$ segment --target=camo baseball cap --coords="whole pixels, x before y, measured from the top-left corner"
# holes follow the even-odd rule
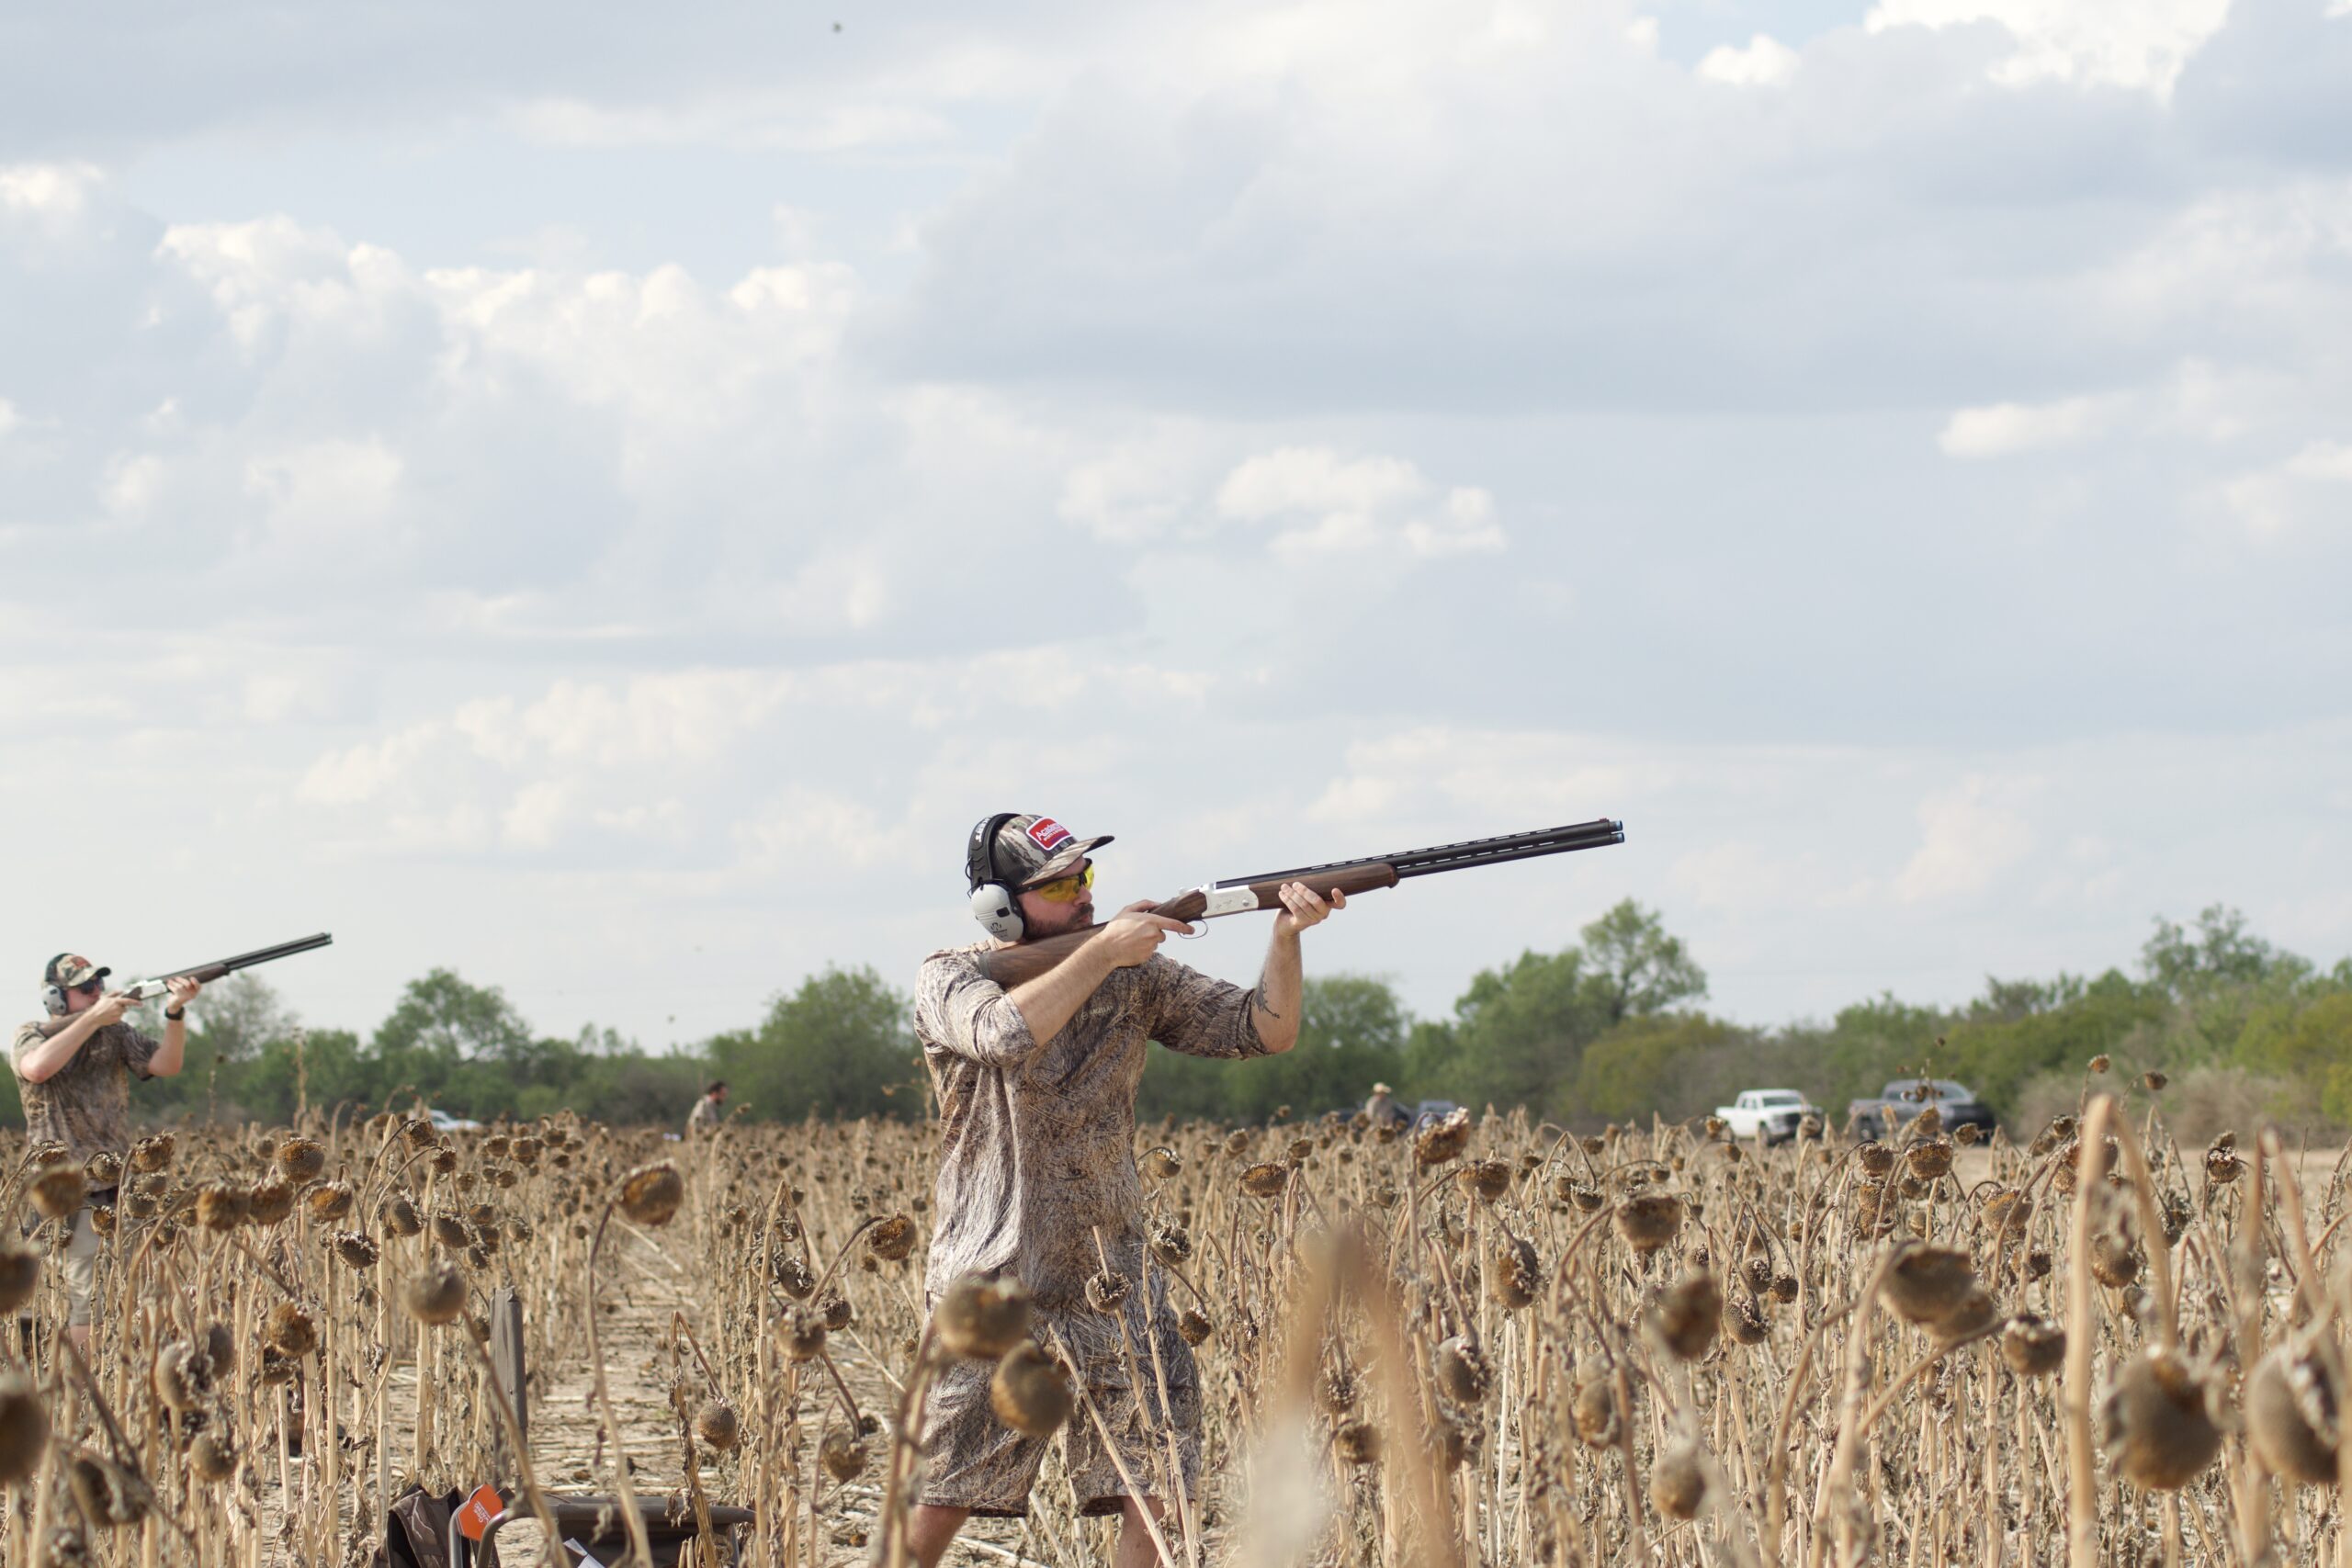
[[[1109,834],[1080,840],[1052,818],[1020,813],[1008,818],[996,831],[992,866],[998,877],[1015,888],[1024,888],[1073,874],[1092,850],[1114,840]],[[967,877],[975,889],[989,879],[989,862],[981,835],[989,821],[985,818],[973,830],[967,848]]]
[[[54,956],[44,968],[43,984],[72,988],[104,977],[111,973],[110,967],[95,965],[87,958],[67,952]]]

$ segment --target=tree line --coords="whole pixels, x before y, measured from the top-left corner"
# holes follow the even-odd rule
[[[2176,1120],[2352,1123],[2352,958],[2325,970],[2256,936],[2237,911],[2216,905],[2186,926],[2160,918],[2132,969],[2038,979],[1988,978],[1981,995],[1953,1008],[1907,1004],[1888,992],[1819,1020],[1758,1028],[1708,1013],[1706,974],[1657,913],[1627,900],[1582,929],[1577,943],[1479,972],[1443,1018],[1415,1019],[1385,977],[1342,974],[1308,978],[1298,1047],[1285,1055],[1237,1066],[1153,1050],[1139,1092],[1138,1115],[1252,1122],[1354,1107],[1382,1081],[1408,1104],[1422,1098],[1527,1110],[1566,1125],[1702,1114],[1748,1087],[1798,1088],[1835,1112],[1894,1077],[1921,1074],[1964,1080],[2012,1126],[2031,1127],[2076,1100],[2093,1058],[2103,1058],[2143,1093],[2164,1092]],[[726,1078],[741,1112],[760,1118],[924,1116],[930,1106],[907,995],[870,968],[831,968],[774,998],[758,1021],[687,1047],[660,1052],[593,1026],[570,1038],[539,1036],[503,991],[439,968],[413,982],[373,1033],[302,1026],[266,981],[251,972],[209,988],[197,1001],[185,1074],[142,1086],[133,1102],[142,1118],[289,1121],[301,1110],[406,1108],[420,1101],[483,1121],[568,1109],[611,1122],[680,1120],[708,1077]],[[21,1123],[13,1075],[0,1088],[0,1115]]]

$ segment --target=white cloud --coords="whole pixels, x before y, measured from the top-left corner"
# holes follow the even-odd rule
[[[2015,84],[2043,78],[2169,91],[2191,55],[2222,27],[2229,13],[2230,0],[1880,0],[1866,16],[1865,26],[1873,32],[1907,25],[1942,28],[1991,20],[2007,28],[2016,40],[2016,51],[1999,69],[2000,78]]]
[[[2027,855],[2035,840],[2031,827],[2014,803],[2031,789],[2030,784],[1973,775],[1921,802],[1917,813],[1923,834],[1918,847],[1894,882],[1895,891],[1905,902],[1918,902],[1984,891]]]
[[[245,466],[245,491],[263,508],[266,527],[282,540],[345,544],[354,536],[374,535],[391,517],[402,470],[401,459],[379,440],[331,439],[254,456]]]
[[[2280,464],[2236,477],[2222,488],[2226,507],[2256,536],[2275,536],[2305,525],[2343,520],[2348,501],[2345,487],[2352,486],[2352,442],[2322,440],[2310,443]]]
[[[1441,494],[1412,463],[1391,457],[1346,458],[1329,447],[1286,447],[1245,460],[1226,477],[1216,495],[1216,510],[1227,519],[1279,525],[1268,546],[1276,555],[1295,559],[1396,547],[1412,556],[1427,558],[1504,549],[1507,536],[1493,518],[1492,498],[1483,490],[1458,486]]]
[[[29,218],[51,229],[68,226],[82,218],[89,207],[93,191],[103,180],[102,171],[86,162],[0,164],[0,213]]]
[[[544,849],[553,844],[570,812],[570,792],[561,782],[538,781],[519,788],[500,818],[501,833],[507,843],[528,849]]]
[[[379,741],[358,743],[319,757],[302,774],[296,792],[297,799],[306,804],[332,807],[360,806],[375,799],[407,773],[441,739],[445,731],[439,723],[428,722],[406,728]]]
[[[1955,411],[1938,437],[1939,448],[1947,456],[1961,458],[1985,458],[2070,446],[2096,438],[2112,426],[2120,408],[2116,400],[2099,397],[2078,397],[2043,405],[2004,403]]]
[[[1765,34],[1758,33],[1743,48],[1721,45],[1703,56],[1696,68],[1698,74],[1708,79],[1739,86],[1779,86],[1793,79],[1801,63],[1801,56],[1793,50]]]
[[[1212,460],[1204,433],[1195,426],[1161,422],[1142,434],[1120,441],[1073,467],[1065,477],[1056,512],[1066,521],[1109,543],[1131,544],[1165,536],[1196,515],[1203,470]]]

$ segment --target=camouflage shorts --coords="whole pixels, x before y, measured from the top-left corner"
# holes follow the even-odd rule
[[[998,1421],[989,1400],[990,1363],[958,1360],[943,1371],[929,1396],[924,1430],[925,1478],[918,1501],[927,1506],[960,1507],[983,1517],[1023,1517],[1050,1441],[1061,1440],[1074,1501],[1081,1516],[1116,1515],[1130,1492],[1081,1399],[1058,1439],[1026,1438]],[[1089,1397],[1117,1444],[1117,1456],[1144,1496],[1166,1496],[1169,1457],[1167,1432],[1172,1427],[1186,1495],[1197,1496],[1201,1458],[1201,1407],[1196,1381],[1170,1382],[1165,1414],[1154,1385],[1138,1401],[1121,1369],[1100,1382],[1090,1380]]]

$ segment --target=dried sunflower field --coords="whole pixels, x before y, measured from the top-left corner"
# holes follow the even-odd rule
[[[1201,1366],[1208,1461],[1196,1493],[1156,1461],[1163,1551],[1178,1564],[2352,1562],[2339,1497],[2337,1309],[2351,1297],[2345,1161],[2300,1156],[2255,1133],[2182,1151],[2145,1100],[2096,1096],[2028,1141],[1969,1143],[1923,1116],[1882,1144],[1813,1128],[1780,1149],[1731,1142],[1703,1124],[1572,1134],[1515,1117],[1456,1118],[1405,1136],[1356,1121],[1148,1129],[1138,1139],[1152,1280],[1097,1280],[1103,1298],[1168,1289]],[[923,1312],[931,1133],[897,1122],[729,1128],[696,1145],[561,1119],[455,1134],[385,1115],[357,1123],[160,1134],[92,1170],[12,1149],[12,1200],[40,1224],[0,1250],[0,1286],[17,1319],[0,1381],[7,1564],[365,1562],[399,1492],[498,1483],[517,1512],[568,1495],[627,1493],[684,1515],[725,1503],[752,1506],[741,1560],[776,1565],[899,1561],[926,1386],[949,1356],[996,1359],[999,1410],[1031,1430],[1102,1418],[1069,1384],[1016,1281],[948,1281],[935,1321]],[[1074,1518],[1052,1459],[1028,1521],[973,1521],[951,1562],[1107,1562],[1113,1523]],[[103,1239],[96,1331],[85,1356],[63,1334],[60,1226],[77,1213]],[[492,1373],[485,1322],[501,1290],[520,1299],[529,1369],[527,1452]],[[539,1561],[538,1534],[503,1535],[507,1562]]]

